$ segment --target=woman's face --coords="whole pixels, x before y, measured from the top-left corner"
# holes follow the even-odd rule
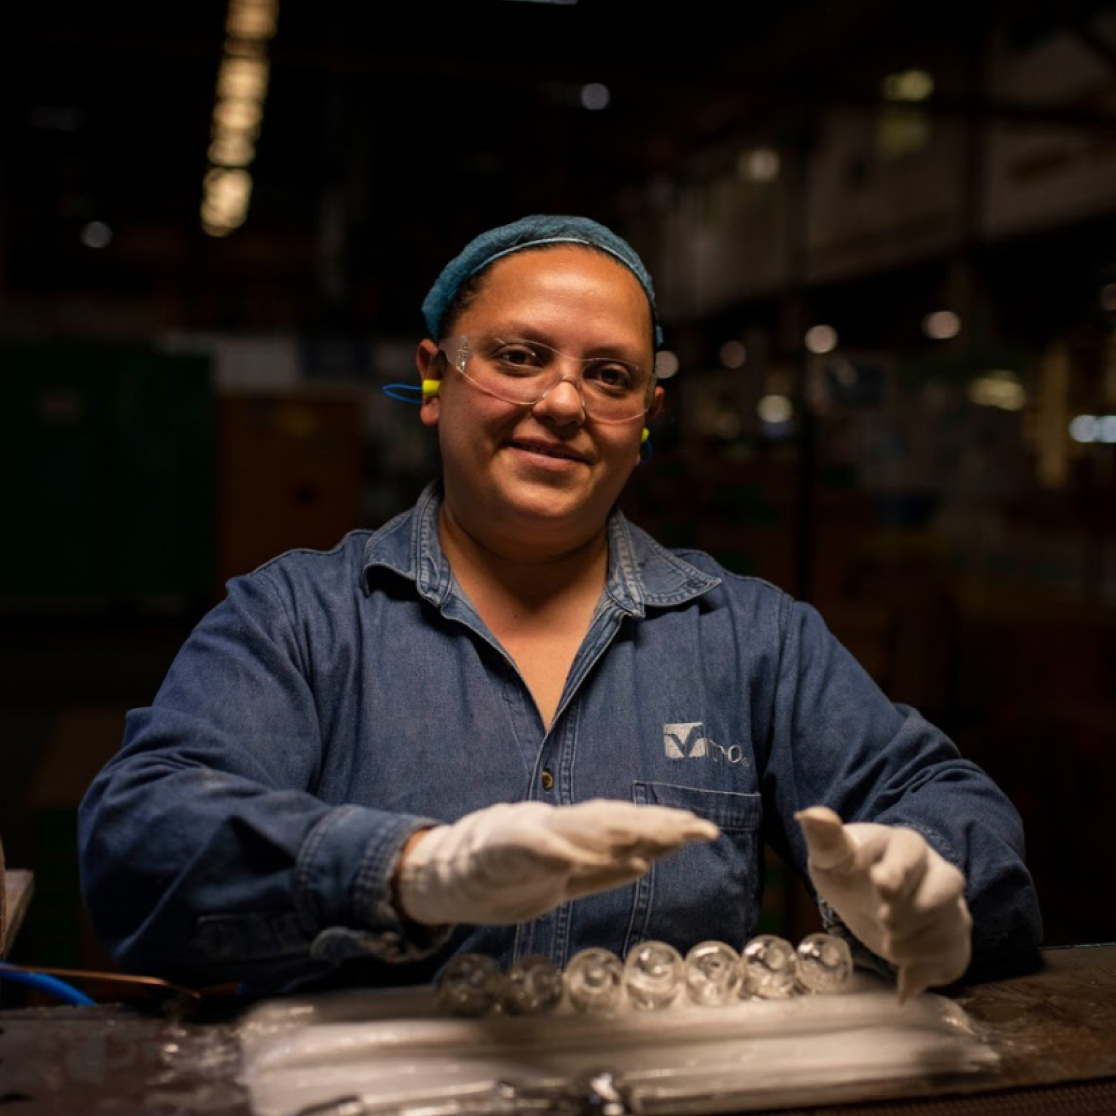
[[[643,420],[605,425],[585,415],[575,383],[561,382],[534,407],[509,403],[488,395],[451,368],[446,369],[439,395],[422,406],[422,421],[438,428],[443,464],[447,511],[469,534],[503,551],[506,541],[551,549],[555,554],[582,544],[602,532],[608,515],[638,459]],[[651,369],[654,361],[650,307],[641,285],[626,267],[603,253],[573,246],[521,250],[494,263],[485,276],[478,294],[452,325],[454,335],[531,339],[548,345],[569,357],[612,355]],[[426,339],[418,349],[419,372],[427,379],[437,370],[435,342]],[[651,412],[657,411],[663,390],[656,387]],[[576,380],[579,369],[571,360],[565,374]]]

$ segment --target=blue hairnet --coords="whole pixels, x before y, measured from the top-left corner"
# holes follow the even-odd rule
[[[651,278],[638,255],[628,243],[605,226],[585,217],[562,215],[533,215],[482,233],[469,243],[462,252],[448,263],[434,283],[423,302],[422,311],[429,334],[435,340],[441,340],[440,330],[445,312],[465,282],[498,259],[521,250],[560,244],[583,244],[605,251],[629,269],[641,284],[649,301],[653,321],[655,348],[661,348],[663,340]]]

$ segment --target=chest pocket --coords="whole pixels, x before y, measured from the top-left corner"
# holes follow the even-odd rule
[[[762,817],[761,796],[757,793],[723,792],[658,782],[633,782],[633,802],[686,809],[719,826],[722,832],[714,842],[693,844],[655,862],[650,872],[638,881],[623,952],[642,941],[662,938],[684,953],[696,943],[714,938],[740,949],[753,934],[759,919],[762,845],[759,834]]]

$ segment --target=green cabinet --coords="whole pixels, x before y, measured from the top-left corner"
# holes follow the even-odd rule
[[[216,538],[216,409],[210,362],[206,357],[165,354],[143,347],[8,344],[0,344],[0,421],[6,429],[0,444],[0,598],[4,608],[29,611],[124,607],[165,612],[188,610],[208,601],[214,593]]]

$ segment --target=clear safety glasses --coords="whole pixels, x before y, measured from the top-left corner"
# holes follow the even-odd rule
[[[503,401],[528,406],[539,404],[560,382],[570,382],[578,390],[586,416],[598,422],[619,423],[642,419],[648,410],[655,382],[654,374],[633,363],[610,356],[571,357],[537,341],[503,339],[492,337],[453,336],[442,340],[439,347],[451,365],[477,388]],[[578,374],[566,374],[563,370],[570,365],[578,367]]]

